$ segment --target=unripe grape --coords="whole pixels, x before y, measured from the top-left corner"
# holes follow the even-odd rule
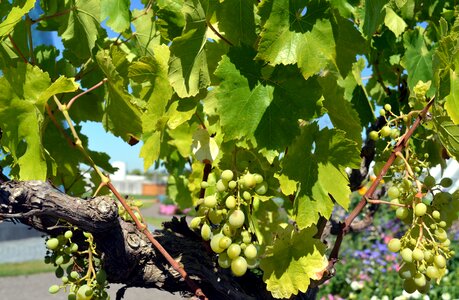
[[[261,184],[264,180],[262,175],[258,174],[254,174],[254,177],[256,184]]]
[[[391,252],[396,252],[400,251],[401,247],[401,241],[399,239],[395,238],[394,238],[389,241],[388,248]]]
[[[67,299],[68,300],[77,300],[76,294],[73,292],[69,292]]]
[[[452,179],[447,177],[443,178],[442,178],[440,182],[440,185],[446,188],[450,187],[453,183]]]
[[[433,187],[434,185],[435,187],[436,182],[435,178],[433,176],[429,175],[425,177],[424,182],[423,182],[425,186],[429,189]]]
[[[190,228],[193,229],[197,229],[200,225],[202,218],[200,217],[195,217],[191,220],[190,224]]]
[[[61,279],[64,284],[68,283],[69,280],[67,276],[62,276]]]
[[[235,228],[239,228],[243,225],[245,220],[245,216],[243,212],[240,210],[234,210],[229,217],[228,221],[231,227]]]
[[[212,208],[216,206],[217,202],[217,200],[216,195],[211,195],[204,198],[204,202],[203,204],[205,207]]]
[[[79,273],[75,271],[70,271],[72,272],[68,275],[73,279],[78,279],[79,277]]]
[[[60,266],[56,268],[55,272],[55,276],[58,278],[59,278],[63,277],[64,273],[64,269],[63,271],[62,266],[61,268]]]
[[[231,260],[225,252],[223,252],[219,254],[218,261],[219,266],[226,269],[227,267],[228,269],[231,265]]]
[[[243,198],[247,201],[249,201],[252,197],[250,193],[251,192],[245,191],[243,193]]]
[[[57,285],[51,285],[49,288],[48,292],[51,294],[56,294],[60,289],[61,288]]]
[[[240,255],[241,251],[241,246],[240,248],[239,244],[233,243],[228,248],[226,252],[229,258],[234,259],[238,257]]]
[[[59,240],[56,238],[51,238],[46,241],[46,247],[51,250],[54,250],[58,248],[59,244]]]
[[[255,187],[256,183],[256,182],[255,178],[253,174],[248,173],[243,176],[243,182],[244,186],[250,189],[251,188]]]
[[[88,300],[92,298],[93,291],[91,287],[87,285],[81,285],[77,292],[77,300]]]
[[[217,191],[221,193],[225,191],[227,188],[227,182],[222,181],[224,180],[219,180],[216,185]]]
[[[202,181],[201,184],[200,183],[202,189],[205,189],[209,187],[209,183],[206,181]]]
[[[236,188],[237,184],[237,182],[233,180],[232,180],[228,183],[228,187],[231,189],[232,189]]]
[[[395,139],[399,137],[400,135],[400,131],[398,129],[392,128],[394,129],[391,129],[390,137],[393,139]]]
[[[244,256],[249,259],[253,259],[256,258],[257,254],[257,249],[253,244],[249,244],[244,251]]]
[[[415,284],[417,288],[419,287],[423,287],[425,286],[427,282],[425,276],[422,274],[421,273],[417,273],[413,279]]]
[[[231,244],[232,242],[231,238],[227,237],[228,236],[224,236],[220,239],[219,246],[219,247],[223,249],[227,249]]]
[[[428,264],[429,262],[429,264],[433,262],[434,257],[431,251],[427,250],[425,250],[424,253],[424,259]]]
[[[441,269],[445,267],[446,265],[446,259],[441,255],[436,255],[434,258],[434,263],[437,267]]]
[[[380,133],[382,137],[386,137],[390,135],[391,134],[391,130],[389,126],[385,126],[381,129]]]
[[[223,234],[219,233],[215,235],[214,235],[211,240],[210,245],[212,250],[216,253],[220,253],[224,251],[226,249],[221,248],[220,245],[219,246],[221,240],[224,236]]]
[[[440,221],[438,224],[439,227],[445,228],[447,225],[445,221]]]
[[[385,103],[384,108],[386,111],[391,111],[392,109],[391,105],[390,104],[386,104]]]
[[[430,290],[430,282],[426,282],[426,283],[427,284],[422,287],[418,287],[417,290],[422,294],[427,294]]]
[[[232,171],[230,170],[224,170],[221,175],[221,179],[227,182],[231,181],[232,180],[234,175]]]
[[[374,141],[376,141],[379,139],[379,135],[378,132],[374,131],[371,131],[369,134],[369,138]]]
[[[379,110],[380,116],[385,116],[386,114],[386,112],[383,108]]]
[[[406,279],[403,284],[403,288],[406,292],[410,294],[415,292],[417,289],[416,285],[413,279],[409,278],[411,279]]]
[[[201,237],[206,241],[210,240],[211,236],[211,229],[208,224],[207,225],[206,223],[202,225],[201,230]]]
[[[441,216],[439,211],[436,210],[432,212],[432,217],[437,220],[439,220]]]
[[[396,217],[402,220],[408,217],[409,213],[409,210],[407,208],[403,207],[398,207],[396,211]]]
[[[396,199],[393,199],[390,201],[391,205],[392,206],[390,206],[392,210],[396,210],[399,207],[401,207],[393,204],[400,204],[400,202],[398,198],[394,198]]]
[[[438,269],[436,266],[428,266],[426,270],[426,274],[429,278],[434,279],[441,277]]]
[[[231,226],[227,223],[225,223],[222,228],[222,231],[224,235],[230,237],[234,236],[235,232],[235,229],[231,228]]]
[[[412,253],[413,259],[417,261],[422,261],[424,258],[424,254],[422,250],[418,248],[415,248]]]
[[[413,278],[416,273],[416,267],[414,264],[410,263],[406,263],[402,265],[402,266],[399,270],[399,276],[403,279]]]
[[[404,248],[400,253],[402,257],[403,261],[411,263],[413,260],[412,254],[412,250],[409,248]]]
[[[236,203],[236,198],[234,196],[230,195],[231,196],[228,196],[225,202],[225,206],[229,209],[232,209],[236,207],[237,201]]]
[[[79,247],[78,248],[78,244],[74,243],[71,243],[69,247],[71,253],[77,252]]]
[[[390,199],[394,199],[399,197],[400,196],[400,192],[398,188],[396,186],[392,186],[389,188],[387,193]]]
[[[267,182],[263,182],[258,184],[257,185],[255,188],[255,192],[260,195],[265,195],[268,190],[268,186]]]
[[[55,262],[56,265],[62,265],[64,262],[64,257],[61,255],[60,255],[56,257]]]
[[[208,217],[212,224],[220,224],[222,222],[223,218],[221,211],[218,211],[214,209],[210,209],[208,215]]]
[[[72,238],[73,234],[73,232],[69,230],[68,230],[64,233],[64,237],[67,239],[68,239]]]
[[[96,276],[96,280],[100,285],[101,283],[101,285],[105,283],[107,279],[107,275],[105,270],[104,269],[100,269],[97,273]]]
[[[240,256],[238,257],[232,261],[231,266],[231,270],[234,275],[239,277],[244,275],[246,273],[247,269],[247,264],[246,259]]]
[[[416,203],[415,210],[415,215],[419,217],[421,217],[425,215],[427,211],[427,207],[426,204],[422,203],[418,203],[417,205]]]
[[[440,242],[442,242],[446,241],[447,237],[447,235],[446,231],[442,228],[437,228],[439,229],[436,229],[434,233],[437,238]]]
[[[442,241],[442,245],[446,247],[449,247],[451,243],[452,242],[448,239],[446,239],[443,243]]]

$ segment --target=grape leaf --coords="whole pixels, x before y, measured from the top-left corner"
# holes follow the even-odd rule
[[[36,1],[34,0],[27,0],[22,7],[20,7],[16,6],[12,8],[8,14],[8,15],[0,24],[0,40],[12,32],[14,28],[23,18],[34,6]]]
[[[428,50],[424,40],[424,36],[419,29],[414,31],[405,33],[403,37],[406,50],[401,62],[401,65],[406,68],[408,75],[408,85],[411,91],[420,80],[426,82],[432,79],[433,75],[432,66],[432,62],[433,50]],[[436,89],[432,86],[426,95],[428,97],[432,96]]]
[[[288,298],[301,292],[306,292],[311,280],[317,280],[321,278],[324,270],[328,264],[328,260],[324,254],[325,250],[325,246],[318,240],[313,237],[317,230],[312,228],[296,231],[291,224],[287,228],[283,228],[278,231],[278,236],[273,245],[267,251],[264,258],[260,261],[260,266],[263,271],[263,279],[267,285],[267,290],[269,290],[275,298]]]
[[[444,99],[446,100],[445,105],[446,110],[452,121],[457,125],[459,124],[459,79],[457,74],[456,71],[450,70],[450,94]]]
[[[360,119],[357,112],[356,112],[351,103],[344,99],[342,88],[336,84],[337,78],[330,74],[328,76],[319,78],[319,82],[322,87],[324,99],[325,99],[323,103],[333,124],[336,128],[344,130],[346,133],[347,137],[355,141],[359,144],[363,143],[361,135],[362,129]]]
[[[49,98],[56,94],[75,91],[78,87],[76,83],[71,79],[61,77],[52,84],[48,74],[29,64],[18,63],[17,68],[5,69],[4,76],[0,78],[0,89],[3,91],[0,94],[0,126],[5,132],[2,140],[2,144],[7,147],[13,157],[15,162],[19,165],[19,178],[22,180],[29,180],[34,179],[45,180],[47,173],[47,164],[45,158],[45,151],[42,142],[43,126],[45,105]]]
[[[443,117],[434,117],[434,124],[436,128],[436,131],[439,137],[441,142],[451,156],[457,159],[459,158],[459,125],[454,124],[449,117],[445,116]]]
[[[160,44],[160,35],[156,28],[155,22],[153,20],[153,13],[150,9],[146,14],[144,10],[133,10],[132,13],[133,20],[132,23],[135,28],[135,34],[133,38],[136,43],[138,47],[134,48],[139,52],[138,54],[142,56],[150,55],[154,55],[154,47]]]
[[[386,6],[386,13],[384,21],[385,25],[394,33],[396,37],[398,37],[403,33],[407,26],[407,25],[403,19],[399,16],[388,6]]]
[[[205,46],[207,39],[206,11],[208,7],[202,4],[200,0],[194,0],[185,2],[182,10],[186,17],[187,21],[183,34],[173,40],[170,47],[171,55],[169,74],[169,79],[176,93],[181,97],[188,97],[197,95],[201,89],[206,88],[210,82],[209,74],[206,55]]]
[[[376,0],[372,1],[365,2],[365,13],[363,27],[363,32],[367,38],[371,37],[377,29],[383,22],[385,15],[384,7],[388,1],[384,0]]]
[[[103,122],[105,128],[126,141],[129,141],[131,137],[140,137],[142,130],[141,119],[140,121],[141,114],[139,108],[133,104],[134,100],[123,85],[123,80],[116,70],[108,53],[106,50],[97,52],[96,59],[98,64],[108,80],[105,86],[108,94],[107,102]]]
[[[100,25],[100,2],[96,0],[75,0],[75,9],[72,8],[66,19],[66,22],[59,27],[59,34],[61,35],[64,46],[74,55],[78,58],[84,59],[90,56],[101,30]]]
[[[193,203],[190,191],[188,188],[188,182],[187,178],[183,175],[177,175],[171,174],[168,179],[167,193],[170,198],[174,200],[175,203],[177,203],[180,209],[184,209],[192,207]]]
[[[225,37],[235,46],[243,44],[251,46],[253,45],[256,39],[254,14],[255,2],[254,0],[225,0],[218,6],[216,11],[217,15],[217,19],[219,19],[218,28],[225,33]]]
[[[101,8],[101,19],[103,20],[109,17],[106,23],[110,28],[116,32],[120,33],[124,31],[130,27],[130,12],[129,8],[130,4],[130,0],[103,0],[100,2]]]
[[[254,77],[245,78],[231,61],[228,56],[224,56],[221,61],[215,73],[215,75],[221,79],[221,84],[215,89],[210,101],[215,102],[217,112],[227,140],[246,138],[251,138],[256,130],[265,111],[271,102],[273,97],[273,87],[257,83],[251,88],[248,81]]]
[[[160,144],[162,133],[166,126],[168,117],[164,115],[168,101],[170,100],[172,93],[172,89],[169,83],[167,75],[168,69],[168,63],[170,55],[169,48],[164,45],[153,47],[155,53],[154,57],[146,56],[133,63],[129,69],[129,77],[138,82],[143,82],[140,95],[147,103],[147,110],[142,116],[142,125],[144,145],[142,147],[140,156],[144,158],[144,169],[147,170],[159,156],[160,150]]]
[[[159,0],[154,2],[158,8],[156,12],[157,19],[156,24],[158,25],[163,37],[169,41],[176,37],[181,35],[183,28],[186,24],[185,16],[183,15],[182,10],[184,0]]]
[[[283,173],[278,176],[282,192],[287,195],[296,192],[293,215],[299,228],[305,228],[317,222],[319,215],[329,218],[333,209],[335,200],[341,207],[348,208],[350,191],[348,184],[348,178],[345,172],[345,167],[359,167],[359,158],[357,144],[344,136],[344,132],[325,128],[321,132],[316,124],[311,124],[304,127],[301,134],[289,148],[288,152],[283,162]],[[298,169],[298,165],[303,166]]]

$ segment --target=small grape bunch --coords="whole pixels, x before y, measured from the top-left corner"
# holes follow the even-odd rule
[[[45,257],[45,263],[52,264],[56,267],[55,273],[56,277],[61,279],[62,284],[55,284],[50,286],[48,291],[52,294],[58,293],[61,289],[69,292],[68,298],[70,300],[108,299],[109,296],[105,289],[107,285],[107,276],[105,272],[101,267],[101,260],[97,258],[95,246],[92,234],[84,231],[82,234],[88,244],[85,250],[80,250],[78,244],[72,241],[77,228],[72,228],[55,237],[51,237],[46,240],[47,253]]]
[[[136,216],[138,220],[142,222],[142,217],[139,210],[143,205],[143,201],[139,200],[131,199],[129,199],[126,201],[133,211],[134,215]],[[117,202],[118,210],[118,214],[123,220],[133,222],[132,218],[120,202]]]
[[[459,199],[452,199],[455,197],[448,192],[441,191],[432,176],[426,176],[423,183],[423,188],[429,193],[435,193],[432,200],[425,196],[421,199],[417,197],[413,196],[414,185],[406,180],[401,181],[399,185],[390,187],[388,191],[388,196],[392,199],[391,203],[396,205],[396,217],[406,222],[411,224],[410,229],[400,239],[396,238],[391,239],[388,245],[389,250],[393,252],[399,252],[403,262],[399,271],[399,275],[404,281],[403,287],[406,292],[411,293],[418,291],[425,294],[429,291],[432,281],[438,281],[446,272],[446,267],[447,259],[451,258],[456,253],[449,249],[450,241],[447,236],[446,230],[450,222],[446,215],[444,207],[451,201],[459,201]],[[448,187],[452,185],[452,180],[448,178],[443,178],[439,185],[444,187]],[[397,206],[401,204],[405,206]]]
[[[215,174],[210,174],[208,180],[201,183],[201,187],[206,190],[205,197],[199,200],[197,211],[198,216],[191,220],[190,227],[195,230],[200,230],[201,237],[206,241],[210,241],[210,247],[218,256],[218,263],[221,268],[231,268],[232,274],[236,276],[243,276],[247,270],[258,266],[258,246],[254,235],[249,228],[247,215],[255,198],[264,195],[268,192],[268,185],[264,180],[262,175],[247,172],[236,178],[232,170],[224,170],[216,181]]]
[[[394,125],[389,122],[378,131],[371,131],[369,134],[369,138],[372,140],[376,141],[382,138],[390,137],[390,138],[395,140],[396,139],[400,136],[400,130],[398,129],[397,122],[398,118],[394,118]],[[390,104],[385,104],[383,109],[382,107],[379,112],[381,116],[386,117],[384,118],[388,119],[387,113],[389,113],[393,115],[392,112],[392,108]]]

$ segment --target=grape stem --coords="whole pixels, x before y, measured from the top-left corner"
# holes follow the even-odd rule
[[[384,204],[393,206],[402,207],[409,207],[409,206],[404,204],[398,203],[392,203],[390,202],[377,199],[374,199],[366,198],[366,201],[371,204]]]
[[[371,199],[377,187],[394,161],[397,155],[396,153],[404,149],[407,145],[411,136],[424,118],[427,112],[434,102],[435,97],[432,98],[418,115],[416,120],[407,132],[400,138],[388,159],[380,172],[367,191],[362,197],[360,201],[357,205],[341,225],[339,232],[332,250],[329,256],[329,264],[327,268],[330,272],[332,270],[339,256],[339,252],[343,238],[350,231],[351,225],[355,218],[362,212],[368,201],[367,199]]]

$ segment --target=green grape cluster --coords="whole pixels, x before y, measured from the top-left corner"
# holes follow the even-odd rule
[[[397,139],[400,135],[400,131],[398,127],[398,122],[395,122],[399,119],[395,117],[394,122],[387,122],[387,125],[383,126],[379,131],[371,131],[369,134],[369,138],[375,141],[379,140],[381,138],[385,138],[389,137],[392,139]],[[379,112],[381,116],[385,117],[387,121],[388,120],[390,115],[394,115],[392,113],[392,108],[390,104],[385,104],[383,109],[382,107]]]
[[[256,268],[258,265],[258,246],[254,235],[250,230],[248,223],[248,213],[252,205],[257,201],[257,197],[264,195],[268,192],[268,186],[262,175],[246,172],[237,178],[232,170],[224,170],[217,179],[214,174],[210,174],[208,181],[202,181],[201,186],[205,191],[205,197],[199,200],[197,210],[197,216],[191,220],[190,227],[195,230],[200,230],[201,236],[205,241],[210,241],[210,247],[218,256],[218,263],[221,268],[231,268],[232,274],[236,276],[243,276],[248,269]]]
[[[141,216],[139,208],[143,206],[143,201],[139,200],[131,199],[127,199],[127,203],[131,208],[132,209],[134,214],[137,218],[138,220],[142,222],[142,216]],[[118,210],[118,214],[123,220],[132,222],[133,220],[132,218],[126,210],[122,205],[121,203],[117,202]]]
[[[426,193],[420,196],[417,185],[406,178],[388,189],[388,195],[398,218],[411,226],[401,239],[395,238],[391,239],[388,245],[389,250],[393,252],[399,252],[403,262],[399,270],[399,275],[404,281],[404,290],[409,293],[417,291],[424,294],[428,292],[432,283],[439,280],[446,272],[447,260],[456,254],[449,247],[451,242],[448,238],[447,231],[450,222],[441,212],[444,205],[451,201],[459,201],[450,193],[442,191],[438,186],[447,187],[452,186],[452,180],[444,177],[438,185],[430,174],[423,181],[422,188]]]
[[[79,249],[78,244],[72,241],[76,232],[81,233],[74,228],[55,237],[51,237],[46,240],[47,253],[45,257],[45,263],[54,265],[56,267],[55,272],[55,276],[61,280],[61,284],[55,284],[50,286],[48,291],[52,294],[56,294],[61,290],[68,291],[68,300],[110,299],[105,289],[107,285],[107,277],[106,273],[101,267],[101,261],[97,258],[92,234],[84,231],[82,235],[87,243],[84,250]]]

